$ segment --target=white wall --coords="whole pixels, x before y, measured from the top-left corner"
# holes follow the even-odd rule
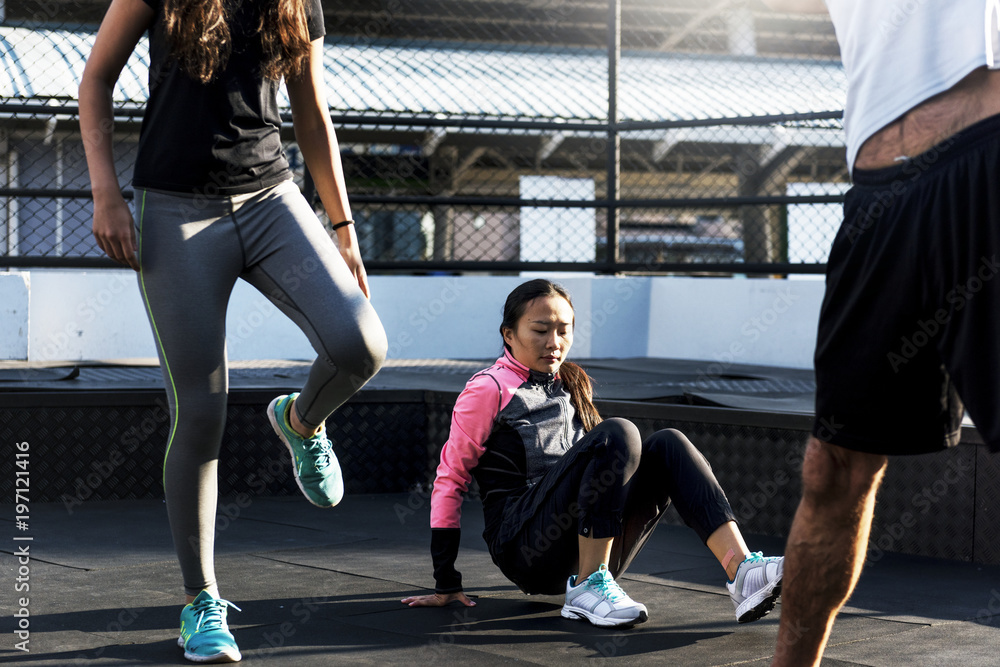
[[[156,357],[156,352],[137,288],[135,274],[130,270],[32,270],[30,310],[28,314],[29,334],[28,359],[34,361],[117,359],[137,357]]]
[[[580,355],[598,358],[649,357],[650,329],[650,306],[651,284],[664,278],[630,277],[604,277],[591,281],[589,320],[586,315],[578,315],[578,330],[585,330],[589,323],[592,333],[590,355]]]
[[[823,281],[756,280],[717,278],[591,276],[574,274],[555,277],[572,293],[577,316],[576,340],[572,355],[579,358],[656,357],[710,360],[724,364],[745,363],[804,368],[811,367],[817,316],[823,292]],[[20,274],[0,274],[0,314],[3,318],[0,358],[36,361],[151,358],[157,355],[133,272],[125,270],[37,270]],[[489,359],[501,350],[498,329],[504,299],[511,289],[530,276],[371,276],[372,301],[387,331],[390,358]],[[234,292],[226,320],[230,359],[308,359],[313,355],[305,336],[260,294],[241,282]]]
[[[723,365],[742,363],[798,368],[811,368],[819,312],[825,285],[822,281],[698,278],[677,277],[653,281],[649,302],[650,314],[648,356],[717,361]]]
[[[389,358],[442,358],[446,359],[487,358],[498,356],[501,347],[498,329],[503,303],[508,292],[521,281],[514,277],[414,276],[370,276],[372,302],[386,330],[389,346]]]
[[[28,320],[30,283],[28,274],[15,273],[0,273],[0,360],[27,358],[28,348]]]

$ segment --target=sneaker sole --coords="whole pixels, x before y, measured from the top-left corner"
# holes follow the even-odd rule
[[[291,444],[288,440],[278,423],[275,409],[277,404],[281,397],[277,397],[271,401],[267,409],[267,417],[274,431],[285,446],[290,456],[293,476],[297,485],[305,498],[312,504],[317,507],[324,508],[329,508],[338,504],[342,498],[336,502],[329,504],[319,504],[310,497],[300,479],[297,468],[295,464],[295,455]]]
[[[770,589],[766,588],[761,590],[754,596],[748,599],[744,604],[751,603],[751,608],[747,611],[737,617],[738,623],[746,623],[758,620],[772,611],[781,593],[782,584],[782,580],[778,580]],[[759,597],[760,601],[752,602]]]
[[[242,661],[242,656],[238,649],[220,652],[211,656],[202,656],[190,653],[185,649],[184,658],[192,662],[205,664],[210,663],[233,663]],[[179,637],[178,642],[178,647],[185,648],[185,643],[183,637]]]
[[[596,616],[585,610],[578,608],[569,608],[564,606],[561,611],[561,616],[568,619],[579,620],[585,620],[596,626],[603,627],[630,627],[636,624],[642,623],[649,619],[647,611],[640,611],[638,616],[634,619],[612,619]]]

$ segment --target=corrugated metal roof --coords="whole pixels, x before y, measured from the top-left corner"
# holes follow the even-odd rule
[[[597,51],[538,49],[489,50],[464,46],[329,43],[325,55],[330,108],[336,111],[420,114],[454,117],[589,120],[604,120],[607,116],[607,54]],[[837,111],[844,107],[846,83],[840,63],[791,61],[755,58],[697,57],[674,54],[624,54],[619,72],[619,109],[621,118],[634,121],[679,120]],[[0,98],[30,101],[53,99],[76,100],[78,82],[94,39],[94,33],[0,27]],[[116,102],[141,104],[145,100],[149,49],[144,38],[130,58],[113,95]],[[278,102],[287,107],[283,90]]]
[[[78,84],[94,40],[94,34],[57,30],[38,30],[10,27],[0,27],[0,60],[5,65],[0,74],[0,97],[28,101],[43,101],[49,99],[76,100]],[[116,102],[145,101],[148,73],[148,49],[146,41],[142,40],[124,68],[113,96]]]

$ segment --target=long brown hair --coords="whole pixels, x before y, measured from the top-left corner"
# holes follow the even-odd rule
[[[164,0],[164,29],[171,54],[189,76],[203,83],[210,81],[217,73],[225,68],[232,50],[232,41],[228,21],[231,11],[228,0]],[[305,8],[302,0],[263,0],[258,28],[264,56],[260,72],[263,77],[274,80],[297,77],[303,73],[311,50]]]
[[[572,301],[568,292],[561,286],[545,279],[536,279],[521,284],[510,293],[505,302],[500,330],[502,337],[505,329],[517,330],[517,325],[528,306],[535,299],[541,297],[561,297],[573,308]],[[570,395],[572,403],[586,431],[593,429],[602,419],[593,403],[593,381],[581,367],[565,360],[559,367],[559,376]],[[509,347],[505,341],[504,346],[510,352]]]

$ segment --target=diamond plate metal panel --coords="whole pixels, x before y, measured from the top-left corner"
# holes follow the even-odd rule
[[[0,410],[0,443],[30,442],[33,502],[61,502],[69,508],[92,499],[162,498],[162,456],[168,433],[168,417],[162,399],[151,397],[147,405],[107,406],[73,406],[69,394],[63,406]],[[964,444],[940,454],[892,458],[878,501],[869,548],[869,562],[888,551],[993,564],[1000,564],[1000,458],[982,446]],[[328,429],[344,471],[348,493],[417,491],[425,494],[434,475],[441,447],[447,438],[455,396],[437,392],[413,392],[412,402],[398,392],[384,400],[372,395],[348,402],[328,422]],[[661,419],[653,414],[633,419],[645,437],[660,428],[678,428],[706,455],[732,504],[744,532],[781,537],[786,535],[801,494],[800,465],[807,434],[805,430],[713,423],[701,412],[696,420]],[[221,495],[298,495],[286,451],[273,436],[260,401],[231,396],[219,470]],[[0,491],[5,499],[12,497],[14,474],[13,457],[0,457]],[[680,523],[676,513],[668,513],[664,521]]]
[[[90,499],[162,498],[159,480],[162,466],[150,463],[161,456],[167,435],[166,418],[159,415],[156,407],[67,407],[6,410],[0,411],[0,442],[28,442],[30,447],[31,497],[32,502],[62,502],[69,508]],[[0,486],[7,497],[13,478],[11,458],[0,459]]]
[[[972,445],[960,445],[946,451],[927,455],[891,457],[884,480],[878,495],[868,552],[868,563],[878,561],[886,551],[969,561],[973,559],[974,517],[974,502],[976,490],[976,451],[979,447]]]
[[[808,434],[800,431],[657,419],[633,419],[644,437],[662,428],[674,428],[684,433],[709,461],[720,484],[725,491],[743,532],[772,536],[786,536],[801,494],[801,457]],[[679,516],[672,512],[664,520],[680,523]]]
[[[220,453],[219,480],[219,492],[223,497],[243,493],[255,495],[291,495],[299,492],[293,477],[290,456],[286,448],[275,436],[264,411],[260,405],[234,405],[230,403],[228,410],[227,421]],[[335,446],[339,458],[340,448]]]
[[[424,407],[422,403],[391,404],[371,403],[347,403],[327,423],[335,428],[338,456],[343,452],[341,463],[345,471],[347,492],[354,493],[405,491],[424,479],[425,469],[423,457],[426,441]]]
[[[31,500],[35,502],[62,502],[69,507],[91,499],[107,500],[162,497],[162,458],[168,435],[168,414],[157,404],[147,406],[36,408],[0,411],[0,441],[9,443],[25,441],[30,443]],[[328,430],[344,472],[348,493],[401,492],[426,479],[426,465],[424,404],[420,403],[358,403],[345,404],[328,422]],[[220,495],[244,493],[275,495],[299,494],[291,473],[288,453],[272,433],[261,405],[230,405],[220,458]],[[0,459],[0,489],[8,499],[15,479],[12,457]]]
[[[423,403],[392,403],[348,402],[327,420],[327,431],[344,474],[346,493],[398,492],[407,490],[423,479],[425,469],[423,455],[426,440]],[[260,405],[230,405],[220,464],[220,494],[253,493],[271,495],[299,494],[292,475],[288,452],[275,437]]]
[[[986,447],[977,447],[976,491],[974,557],[975,563],[1000,564],[1000,453],[990,453]]]

